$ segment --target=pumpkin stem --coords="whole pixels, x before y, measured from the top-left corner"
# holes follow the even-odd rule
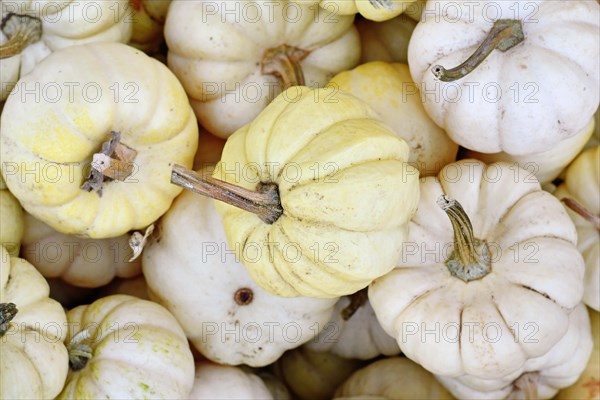
[[[486,243],[474,237],[471,221],[460,203],[454,199],[450,199],[443,195],[436,202],[448,216],[453,227],[454,235],[454,248],[446,264],[452,275],[466,282],[482,278],[490,272],[491,268],[491,264],[489,254],[489,249]]]
[[[501,19],[496,21],[486,38],[470,57],[460,65],[451,69],[447,69],[440,65],[435,65],[432,69],[433,74],[442,81],[447,82],[455,81],[464,77],[470,73],[481,64],[494,49],[504,52],[525,40],[524,34],[522,28],[521,20]]]
[[[284,90],[292,86],[305,86],[305,78],[300,63],[310,52],[292,46],[284,45],[269,49],[264,52],[261,64],[261,73],[264,75],[274,75],[280,82]]]
[[[9,40],[0,46],[0,59],[11,57],[19,54],[28,46],[40,40],[42,35],[42,23],[40,19],[32,16],[9,13],[2,20],[0,24],[0,28]]]
[[[369,0],[370,4],[376,9],[378,9],[383,8],[388,10],[392,10],[394,6],[391,0]]]
[[[524,396],[523,398],[526,400],[538,400],[538,391],[539,373],[525,373],[518,378],[514,383],[515,388],[522,391]],[[515,398],[514,394],[512,397]]]
[[[19,311],[14,303],[0,303],[0,337],[4,336],[9,327],[10,323]]]
[[[365,288],[351,295],[350,296],[350,301],[349,305],[344,308],[340,313],[343,320],[347,321],[354,315],[356,311],[368,301],[368,288]]]
[[[110,139],[102,144],[102,148],[100,152],[94,154],[91,165],[90,173],[80,188],[89,192],[96,191],[101,197],[104,182],[112,180],[124,181],[130,176],[134,169],[134,165],[133,161],[138,153],[135,150],[120,142],[120,132],[111,131],[111,135]],[[112,158],[113,154],[116,158]]]
[[[76,371],[83,369],[91,358],[92,356],[92,351],[91,347],[83,342],[87,341],[91,338],[91,334],[88,329],[84,329],[73,336],[67,345],[67,348],[69,356],[69,362],[71,370]]]
[[[587,221],[594,225],[597,230],[600,230],[600,217],[594,214],[574,199],[566,197],[561,199],[561,200],[566,206],[579,215]]]
[[[283,213],[277,185],[274,183],[264,183],[260,182],[257,186],[256,191],[249,190],[244,188],[212,177],[205,174],[199,174],[180,165],[174,165],[171,176],[171,183],[200,194],[226,203],[255,214],[263,221],[268,224],[274,223]]]

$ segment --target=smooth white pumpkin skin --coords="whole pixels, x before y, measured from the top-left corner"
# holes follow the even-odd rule
[[[89,344],[92,350],[92,357],[84,368],[78,371],[70,370],[65,386],[58,399],[140,398],[187,398],[193,386],[194,376],[194,360],[184,333],[175,319],[168,311],[158,304],[126,295],[115,295],[102,298],[89,305],[83,305],[70,310],[66,315],[72,327],[66,339],[67,343],[76,333],[90,327],[93,339]]]
[[[332,319],[324,328],[314,340],[309,341],[306,345],[311,350],[322,352],[328,352],[344,358],[369,359],[382,355],[390,356],[399,354],[400,350],[396,340],[385,332],[381,327],[368,300],[347,320],[342,319],[341,313],[350,303],[350,296],[343,296],[336,304]]]
[[[517,165],[531,172],[542,185],[549,184],[560,175],[563,171],[579,154],[593,135],[595,124],[594,119],[591,119],[585,128],[577,134],[558,143],[550,150],[538,153],[525,155],[512,155],[504,153],[485,154],[467,150],[464,154],[464,158],[475,158],[489,164],[490,163],[503,161]]]
[[[49,288],[47,283],[35,268],[25,260],[15,257],[11,257],[4,247],[0,245],[0,303],[14,303],[17,307],[18,311],[6,332],[0,339],[0,399],[11,399],[54,398],[61,390],[68,373],[68,354],[63,342],[67,332],[66,316],[60,304],[49,298]]]
[[[474,3],[467,1],[434,0],[427,3],[422,22],[414,30],[409,46],[408,57],[413,80],[431,93],[424,96],[426,110],[433,120],[444,129],[455,142],[468,149],[484,153],[505,152],[514,156],[546,151],[583,129],[598,106],[600,95],[600,78],[597,73],[600,67],[599,5],[593,1],[574,1],[498,2],[487,0]],[[494,51],[472,72],[458,81],[446,83],[438,80],[430,70],[437,64],[451,69],[466,60],[486,37],[496,17],[510,19],[517,17],[523,20],[524,41],[506,52]]]
[[[376,361],[352,374],[335,392],[334,399],[369,399],[373,398],[390,399],[404,399],[408,400],[419,399],[454,399],[451,395],[441,384],[437,382],[432,374],[407,358],[394,357]]]
[[[406,15],[402,15],[383,22],[376,22],[363,19],[359,19],[355,23],[360,35],[361,41],[361,64],[374,61],[379,61],[391,63],[401,63],[406,64],[408,60],[408,46],[411,34],[417,23]]]
[[[248,274],[243,264],[236,260],[235,254],[228,246],[221,218],[212,200],[190,192],[184,192],[175,201],[170,209],[161,220],[159,240],[148,243],[142,255],[143,272],[149,288],[150,298],[162,304],[170,310],[180,322],[191,342],[204,356],[215,362],[232,365],[245,364],[255,367],[267,365],[278,359],[284,351],[297,347],[314,338],[330,319],[336,299],[284,298],[272,295],[260,288]],[[248,305],[238,305],[234,298],[236,291],[247,287],[253,291],[253,300]],[[199,304],[211,305],[198,308]]]
[[[139,258],[131,262],[128,260],[134,255],[129,245],[129,235],[122,235],[115,238],[99,239],[80,238],[58,232],[29,214],[25,215],[25,231],[22,242],[22,257],[33,263],[45,278],[55,278],[59,277],[68,283],[75,286],[91,288],[99,287],[110,283],[115,277],[128,278],[141,274],[141,262]]]
[[[569,316],[569,325],[567,333],[549,352],[540,357],[528,360],[521,371],[496,380],[489,380],[473,379],[468,376],[457,378],[437,377],[444,386],[456,397],[462,399],[501,399],[510,398],[527,400],[524,392],[513,385],[513,381],[524,373],[539,373],[538,392],[538,399],[552,399],[561,388],[565,388],[575,383],[586,367],[592,353],[593,343],[590,327],[590,320],[585,306],[582,302]]]
[[[209,362],[198,362],[195,366],[195,376],[194,385],[188,399],[204,399],[208,400],[225,399],[229,400],[234,399],[246,400],[249,399],[257,399],[272,400],[273,397],[259,376],[245,371],[238,367],[216,364]]]
[[[358,33],[353,25],[354,17],[330,13],[318,7],[318,0],[297,2],[285,0],[270,3],[245,0],[228,3],[222,3],[205,0],[196,1],[174,0],[169,8],[164,33],[169,48],[168,65],[185,87],[199,122],[212,134],[225,138],[250,122],[283,90],[274,75],[261,75],[261,60],[265,51],[285,44],[311,52],[300,62],[307,86],[320,87],[326,84],[336,73],[353,67],[358,63],[360,55],[360,41]],[[228,8],[239,12],[225,13]],[[298,11],[298,19],[291,14]]]
[[[42,37],[39,41],[26,47],[21,54],[0,61],[2,81],[2,90],[0,100],[5,100],[9,93],[4,89],[15,85],[20,77],[26,75],[42,60],[52,52],[66,47],[95,42],[114,42],[125,43],[130,39],[132,31],[132,11],[128,0],[69,0],[58,2],[50,0],[11,0],[2,2],[2,17],[10,13],[24,14],[40,18],[42,22]],[[0,44],[5,38],[3,34]]]
[[[93,43],[64,49],[50,55],[28,75],[20,79],[20,84],[31,88],[51,85],[67,89],[69,82],[80,82],[80,86],[73,89],[73,97],[66,89],[53,104],[45,94],[37,102],[35,96],[26,96],[13,92],[6,101],[0,127],[0,160],[3,164],[2,173],[8,187],[29,213],[62,233],[94,238],[116,237],[134,229],[143,229],[166,211],[173,199],[182,189],[169,183],[173,163],[191,167],[198,144],[198,130],[195,118],[183,89],[175,77],[164,65],[132,47],[116,43]],[[110,137],[111,130],[121,132],[121,142],[137,151],[132,175],[124,181],[111,181],[104,185],[102,196],[80,188],[86,177],[92,157]],[[99,90],[98,100],[94,102],[81,88],[88,83]]]
[[[596,216],[600,216],[600,202],[599,198],[600,188],[600,145],[583,151],[566,171],[564,184],[563,182],[553,194],[559,199],[567,197],[576,201]],[[578,248],[584,258],[586,267],[584,283],[584,294],[583,301],[596,311],[600,310],[600,234],[594,225],[573,211],[569,207],[565,207],[569,215],[575,224],[578,236]]]
[[[401,258],[392,272],[374,281],[369,288],[369,299],[384,330],[397,339],[402,352],[431,372],[443,376],[455,377],[468,374],[483,379],[497,379],[519,370],[527,360],[547,353],[566,333],[569,313],[582,300],[584,261],[576,247],[576,229],[559,201],[549,193],[542,191],[537,180],[528,178],[529,173],[504,163],[486,165],[476,160],[463,160],[444,167],[437,177],[426,177],[421,180],[421,198],[418,210],[409,226],[409,235]],[[491,257],[491,272],[483,278],[466,283],[451,275],[445,263],[453,248],[453,230],[448,217],[435,201],[443,194],[455,199],[461,204],[472,222],[475,237],[488,243]],[[538,329],[534,340],[525,341],[524,337],[534,328]],[[510,334],[511,328],[520,330],[519,343]],[[494,335],[496,327],[501,333],[497,339]]]

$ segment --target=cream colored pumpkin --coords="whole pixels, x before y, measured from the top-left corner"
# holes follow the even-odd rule
[[[183,331],[173,316],[159,304],[125,295],[114,295],[99,299],[89,305],[83,305],[68,311],[67,316],[71,328],[67,337],[70,354],[70,370],[65,386],[57,399],[88,399],[111,398],[119,399],[134,398],[187,398],[193,386],[194,376],[194,360]],[[88,358],[77,355],[76,350],[87,354]]]
[[[358,63],[360,55],[359,35],[353,25],[353,16],[344,16],[321,9],[317,0],[299,2],[284,0],[273,2],[242,0],[226,2],[173,0],[165,23],[165,37],[169,48],[168,65],[185,87],[199,122],[212,134],[225,138],[254,119],[284,88],[276,76],[281,72],[283,81],[291,80],[290,84],[305,84],[296,76],[301,69],[306,86],[314,87],[323,86],[338,72],[354,67]],[[269,72],[271,64],[278,64],[277,72]],[[266,54],[270,51],[276,53],[272,58]],[[261,73],[264,62],[265,74]],[[279,67],[286,68],[283,73]]]
[[[600,145],[586,150],[579,155],[566,171],[564,183],[560,185],[554,194],[558,199],[570,198],[580,204],[591,213],[591,217],[600,218]],[[600,235],[598,226],[583,217],[572,209],[566,206],[567,212],[575,224],[578,236],[578,248],[584,257],[586,268],[585,272],[583,301],[589,306],[596,310],[600,310]]]
[[[23,259],[11,257],[4,247],[0,245],[0,301],[2,309],[2,324],[7,323],[4,306],[9,303],[14,303],[18,311],[6,327],[0,328],[0,399],[42,399],[53,398],[61,391],[68,372],[68,353],[63,343],[67,327],[65,313],[59,303],[49,298],[49,287],[45,280],[33,266]]]
[[[594,119],[591,119],[584,129],[575,135],[558,143],[550,150],[534,154],[522,155],[512,155],[504,153],[485,154],[467,150],[463,155],[464,158],[476,158],[486,163],[490,163],[502,161],[515,164],[524,169],[528,170],[542,185],[549,184],[558,177],[569,164],[577,157],[591,137],[594,131],[595,123]]]
[[[195,376],[194,385],[190,394],[186,398],[191,400],[202,399],[212,400],[223,399],[231,400],[236,399],[242,400],[257,399],[272,400],[273,397],[259,376],[245,371],[238,367],[216,364],[209,362],[200,362],[195,364]]]
[[[425,177],[421,183],[421,202],[409,228],[410,234],[396,268],[385,276],[374,281],[369,288],[369,299],[384,330],[397,339],[403,354],[433,373],[451,378],[466,375],[482,379],[498,379],[520,370],[528,360],[546,354],[567,332],[569,313],[580,303],[583,293],[584,261],[577,248],[575,227],[559,201],[541,188],[537,180],[528,178],[529,172],[504,163],[486,165],[476,160],[463,160],[446,166],[437,177]],[[454,199],[462,205],[463,210],[441,195]],[[440,206],[452,214],[451,221]]]
[[[390,63],[401,63],[406,64],[408,59],[407,51],[410,38],[412,32],[416,26],[416,21],[403,14],[399,16],[383,22],[377,22],[364,19],[358,19],[355,24],[359,32],[361,40],[361,64],[374,61],[380,61]]]
[[[600,396],[600,313],[588,308],[592,334],[592,338],[594,343],[592,352],[585,370],[574,384],[560,391],[554,398],[557,400],[587,400],[598,399]]]
[[[25,219],[25,231],[22,242],[22,254],[25,259],[34,264],[44,277],[49,278],[59,277],[69,284],[81,287],[93,288],[109,284],[115,277],[128,278],[141,274],[141,263],[139,259],[129,262],[133,254],[129,244],[129,235],[122,235],[116,238],[96,239],[80,238],[58,232],[27,213]]]
[[[319,400],[331,399],[337,387],[343,382],[355,371],[365,365],[364,361],[342,358],[328,352],[319,352],[311,350],[306,346],[298,348],[285,353],[272,367],[276,375],[280,377],[297,399],[304,400]]]
[[[366,19],[376,21],[385,21],[395,17],[406,11],[410,10],[414,13],[418,7],[414,4],[416,0],[329,0],[320,0],[320,6],[336,14],[345,15],[351,15],[359,13]]]
[[[550,399],[562,388],[572,385],[577,380],[584,370],[592,352],[593,343],[590,331],[590,322],[585,305],[581,303],[570,315],[567,333],[550,351],[543,356],[528,360],[521,370],[500,379],[491,380],[479,379],[466,376],[457,378],[437,377],[457,398],[478,400],[487,399],[493,400],[498,399]],[[526,379],[534,381],[531,388],[519,381]]]
[[[395,339],[383,331],[368,300],[367,300],[347,318],[347,313],[350,309],[352,296],[343,296],[336,304],[332,319],[316,337],[305,345],[312,350],[331,353],[344,358],[369,359],[382,355],[390,356],[399,354],[400,350]]]
[[[2,18],[6,17],[11,13],[35,17],[40,20],[41,34],[39,40],[25,47],[19,54],[0,61],[2,72],[2,90],[0,100],[5,100],[11,87],[15,86],[19,78],[30,72],[38,63],[52,52],[66,47],[95,42],[116,42],[125,43],[129,40],[132,30],[132,11],[129,5],[129,0],[106,0],[102,1],[88,0],[69,0],[60,2],[43,0],[13,0],[2,2]],[[3,32],[1,42],[6,41],[6,36]]]
[[[415,28],[409,44],[408,59],[413,79],[422,90],[426,110],[433,120],[446,131],[450,138],[463,147],[483,153],[503,152],[514,155],[523,155],[548,151],[564,140],[573,136],[583,129],[598,107],[600,96],[600,76],[597,72],[600,68],[600,9],[598,2],[585,0],[561,1],[516,2],[485,0],[479,2],[439,0],[427,1],[422,22]],[[493,27],[500,20],[506,25],[497,29],[514,38],[513,47],[503,40],[504,51],[494,50],[473,70],[463,64],[488,37],[502,38]],[[524,39],[519,43],[516,33],[520,26]],[[482,59],[476,56],[468,65],[476,65]],[[485,44],[485,49],[495,49]]]
[[[268,365],[278,359],[284,351],[297,347],[314,338],[330,319],[336,299],[283,298],[272,295],[263,290],[254,282],[227,243],[221,219],[212,200],[192,193],[185,192],[177,198],[170,209],[161,220],[158,230],[161,234],[156,240],[148,243],[143,253],[143,272],[148,285],[150,298],[164,305],[179,321],[192,344],[206,357],[215,362],[232,365],[245,364],[256,367]]]
[[[176,162],[191,167],[198,144],[197,124],[182,87],[174,76],[164,65],[132,47],[115,43],[95,43],[63,49],[52,54],[30,74],[19,81],[25,87],[58,87],[62,90],[54,103],[50,94],[22,98],[18,92],[8,97],[3,111],[0,134],[2,173],[8,187],[29,213],[62,233],[94,238],[116,237],[134,229],[142,229],[153,222],[168,209],[172,200],[182,189],[170,184],[171,165]],[[122,179],[103,182],[102,193],[82,189],[92,158],[101,156],[101,146],[111,138],[111,131],[121,133],[121,144],[137,152],[132,161],[120,160],[125,168],[118,167],[115,173]],[[76,82],[71,95],[66,88],[69,83]],[[94,90],[82,90],[85,85]]]
[[[439,383],[435,379],[433,375],[407,358],[394,357],[376,361],[352,374],[335,392],[335,399],[404,399],[408,400],[421,399],[453,399],[452,395]]]
[[[126,279],[116,278],[109,284],[101,289],[98,297],[103,297],[115,294],[124,294],[147,300],[149,300],[147,284],[142,274],[136,277]]]
[[[0,245],[6,248],[11,256],[18,256],[20,248],[20,244],[24,230],[24,214],[21,206],[17,199],[10,193],[3,180],[0,175]]]
[[[151,54],[157,53],[164,40],[163,30],[166,17],[171,0],[131,0],[131,6],[133,10],[133,23],[131,39],[129,43],[133,46]]]
[[[229,244],[258,285],[273,294],[287,297],[302,296],[330,298],[353,293],[367,286],[373,279],[390,271],[400,254],[407,232],[407,222],[414,213],[419,196],[418,171],[408,163],[408,146],[377,119],[376,113],[364,103],[352,95],[330,88],[312,90],[306,87],[292,87],[279,96],[250,124],[236,132],[227,142],[212,179],[219,179],[242,190],[253,191],[255,195],[278,204],[267,206],[261,217],[231,205],[217,201],[217,207],[222,216]],[[180,184],[190,188],[194,187],[184,176]]]
[[[438,127],[425,111],[417,86],[411,79],[408,64],[391,64],[380,62],[372,62],[360,66],[350,71],[343,72],[335,76],[330,82],[333,87],[351,94],[364,101],[376,111],[381,119],[385,123],[395,132],[397,136],[405,140],[411,149],[409,162],[420,170],[420,175],[435,175],[445,165],[455,161],[459,146],[451,140],[442,129]]]

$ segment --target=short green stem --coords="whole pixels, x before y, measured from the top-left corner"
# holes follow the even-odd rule
[[[27,15],[21,15],[13,13],[8,13],[1,23],[0,28],[9,40],[0,46],[0,59],[8,58],[19,54],[28,46],[40,40],[42,35],[42,24],[40,19]]]
[[[466,282],[483,278],[491,271],[491,265],[489,249],[485,242],[474,237],[471,221],[460,203],[454,199],[450,199],[445,196],[441,196],[436,203],[445,211],[449,218],[453,227],[454,235],[454,248],[450,256],[446,261],[446,265],[452,275]]]
[[[524,41],[524,35],[521,20],[502,19],[496,21],[486,38],[470,57],[460,65],[451,69],[447,69],[440,65],[435,65],[432,69],[433,74],[442,81],[447,82],[451,82],[462,78],[470,73],[481,64],[494,49],[504,52]]]
[[[14,303],[0,303],[0,337],[4,336],[9,327],[10,323],[19,311]]]
[[[84,368],[92,357],[92,350],[90,346],[83,342],[90,341],[91,335],[88,329],[85,329],[74,335],[67,345],[67,351],[68,349],[70,367],[74,372]]]

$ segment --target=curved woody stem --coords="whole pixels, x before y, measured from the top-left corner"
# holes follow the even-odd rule
[[[446,264],[452,275],[466,282],[482,278],[488,274],[491,270],[491,265],[489,253],[489,249],[486,243],[474,237],[472,225],[468,216],[458,201],[442,196],[437,200],[438,205],[445,211],[449,218],[453,227],[454,235],[454,249],[447,261]]]
[[[276,76],[280,82],[284,90],[292,86],[305,86],[305,78],[300,63],[310,52],[292,46],[284,45],[278,47],[266,50],[261,61],[261,73],[264,75],[268,74]]]
[[[594,214],[574,199],[567,197],[561,199],[562,202],[570,209],[595,226],[596,229],[600,231],[600,217]]]
[[[3,19],[0,24],[0,28],[9,40],[0,46],[0,59],[8,58],[20,54],[27,46],[40,40],[42,35],[42,24],[40,19],[32,16],[9,13]]]
[[[524,40],[524,34],[522,28],[522,24],[520,20],[502,19],[496,21],[486,38],[470,57],[461,64],[451,69],[447,69],[440,65],[435,65],[432,69],[433,74],[442,81],[447,82],[451,82],[462,78],[470,73],[481,64],[494,49],[504,52],[520,43]]]
[[[84,329],[73,336],[67,345],[67,349],[68,351],[70,368],[75,372],[84,368],[92,357],[92,350],[90,346],[84,343],[92,337],[88,329]]]
[[[0,338],[7,332],[11,322],[18,312],[18,309],[14,303],[0,303]]]

